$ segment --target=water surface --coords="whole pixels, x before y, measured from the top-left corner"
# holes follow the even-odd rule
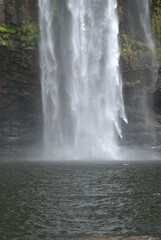
[[[1,239],[46,239],[50,238],[55,239],[76,239],[81,236],[90,235],[97,233],[114,236],[119,235],[129,236],[134,235],[148,235],[161,237],[161,162],[110,162],[106,163],[54,162],[6,162],[0,164],[0,233]]]

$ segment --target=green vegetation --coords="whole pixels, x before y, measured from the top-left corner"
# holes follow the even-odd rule
[[[124,65],[126,65],[128,67],[132,66],[133,69],[135,69],[134,58],[135,58],[134,54],[135,55],[133,51],[132,50],[132,40],[124,33],[122,34],[121,43],[121,47],[122,45],[121,52],[121,59]]]
[[[142,69],[146,69],[146,68],[151,70],[155,68],[152,55],[146,43],[146,41],[144,41],[144,37],[140,33],[139,37],[136,37],[137,33],[134,35],[135,41],[132,36],[133,35],[129,36],[128,31],[125,30],[124,23],[124,14],[127,14],[123,12],[121,6],[119,10],[120,17],[120,21],[121,31],[122,33],[120,37],[121,41],[121,61],[125,69],[125,70],[129,71],[132,70],[136,70],[140,68]],[[152,25],[155,38],[156,46],[156,51],[160,64],[160,70],[161,68],[161,0],[152,0],[150,1],[152,16]]]
[[[38,25],[34,22],[31,23],[23,21],[21,27],[14,27],[8,26],[4,24],[0,24],[0,43],[2,46],[6,46],[10,49],[13,50],[18,47],[25,49],[34,49],[36,44],[39,37],[39,30]]]
[[[152,54],[149,49],[146,43],[139,41],[138,41],[131,39],[130,38],[127,34],[123,33],[121,37],[121,62],[123,65],[125,70],[129,71],[130,70],[137,70],[140,68],[147,70],[145,69],[150,69],[152,70],[154,66],[153,65],[153,60]]]
[[[153,10],[156,11],[158,10],[159,7],[160,9],[161,5],[161,0],[150,0],[150,4]]]
[[[154,34],[155,34],[156,44],[158,47],[161,47],[161,7],[156,9],[158,10],[156,11],[154,11],[152,17],[152,22]]]
[[[161,47],[161,0],[150,0],[150,2],[152,13],[152,22],[153,30],[155,35],[156,43],[157,47]]]
[[[161,48],[157,48],[156,50],[159,61],[159,68],[161,72]]]

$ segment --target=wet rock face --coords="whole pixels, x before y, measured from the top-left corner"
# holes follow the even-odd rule
[[[21,25],[22,21],[26,21],[30,22],[32,19],[37,17],[37,7],[38,1],[32,0],[1,0],[0,3],[0,23],[4,23],[7,25]]]
[[[24,144],[31,145],[37,140],[38,136],[41,132],[41,91],[39,71],[38,58],[37,51],[28,51],[25,53],[25,60],[22,59],[22,55],[17,52],[10,52],[5,48],[0,47],[0,59],[1,63],[0,70],[0,145],[4,146],[7,144]]]
[[[5,21],[5,6],[3,1],[0,1],[0,23],[4,23]]]
[[[40,74],[39,65],[39,56],[38,43],[33,48],[22,48],[22,43],[16,42],[16,45],[12,48],[2,45],[0,41],[0,117],[0,153],[7,144],[9,147],[25,146],[31,146],[36,143],[41,139],[42,130],[42,117],[41,94]],[[8,26],[17,27],[21,26],[25,21],[28,25],[31,22],[36,21],[38,13],[37,8],[37,1],[33,0],[0,0],[0,24],[3,23]]]
[[[161,71],[158,77],[158,80],[155,87],[154,96],[154,103],[156,112],[161,115]]]
[[[124,80],[123,90],[125,109],[126,115],[128,120],[128,124],[122,123],[123,139],[122,143],[126,145],[147,144],[153,146],[158,145],[161,141],[161,112],[160,108],[161,100],[160,102],[161,96],[161,87],[159,83],[155,84],[156,83],[151,80],[155,78],[154,76],[154,72],[148,71],[131,71],[123,73],[123,82]]]

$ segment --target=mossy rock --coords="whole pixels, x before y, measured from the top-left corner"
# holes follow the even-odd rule
[[[0,24],[0,44],[3,46],[7,46],[9,49],[14,50],[17,48],[28,49],[34,49],[37,43],[39,36],[39,28],[37,23],[33,22],[31,23],[27,22],[23,22],[21,27],[14,27],[8,26],[4,24]]]

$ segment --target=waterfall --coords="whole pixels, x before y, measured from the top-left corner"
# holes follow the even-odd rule
[[[60,1],[56,0],[39,0],[40,22],[41,41],[40,42],[40,59],[44,124],[44,158],[49,159],[92,159],[102,160],[109,159],[119,159],[118,151],[119,147],[118,138],[122,138],[120,119],[127,121],[124,111],[124,107],[122,93],[122,85],[121,76],[119,70],[119,61],[120,53],[118,40],[119,26],[117,11],[117,0],[65,0]]]
[[[140,21],[143,31],[145,35],[146,40],[153,55],[153,58],[154,56],[156,61],[155,45],[152,32],[151,25],[150,16],[149,1],[145,0],[140,0],[142,1],[137,1],[139,12]]]
[[[149,2],[151,1],[143,0],[137,0],[138,12],[139,12],[140,24],[144,35],[145,41],[148,47],[151,54],[152,64],[152,70],[150,74],[151,75],[150,80],[151,89],[154,89],[157,80],[158,72],[158,62],[156,52],[156,48],[152,30],[150,15],[150,7]],[[157,141],[154,126],[149,124],[153,121],[151,111],[153,108],[153,94],[146,91],[143,94],[142,106],[144,114],[144,120],[145,124],[144,125],[146,129],[146,134],[149,133],[149,142],[151,142],[151,145],[155,146],[157,143]],[[150,99],[150,103],[148,103],[148,99]],[[147,63],[147,68],[149,68],[148,64]],[[144,75],[145,83],[146,81],[145,77],[146,78]],[[147,85],[148,87],[148,82]]]

